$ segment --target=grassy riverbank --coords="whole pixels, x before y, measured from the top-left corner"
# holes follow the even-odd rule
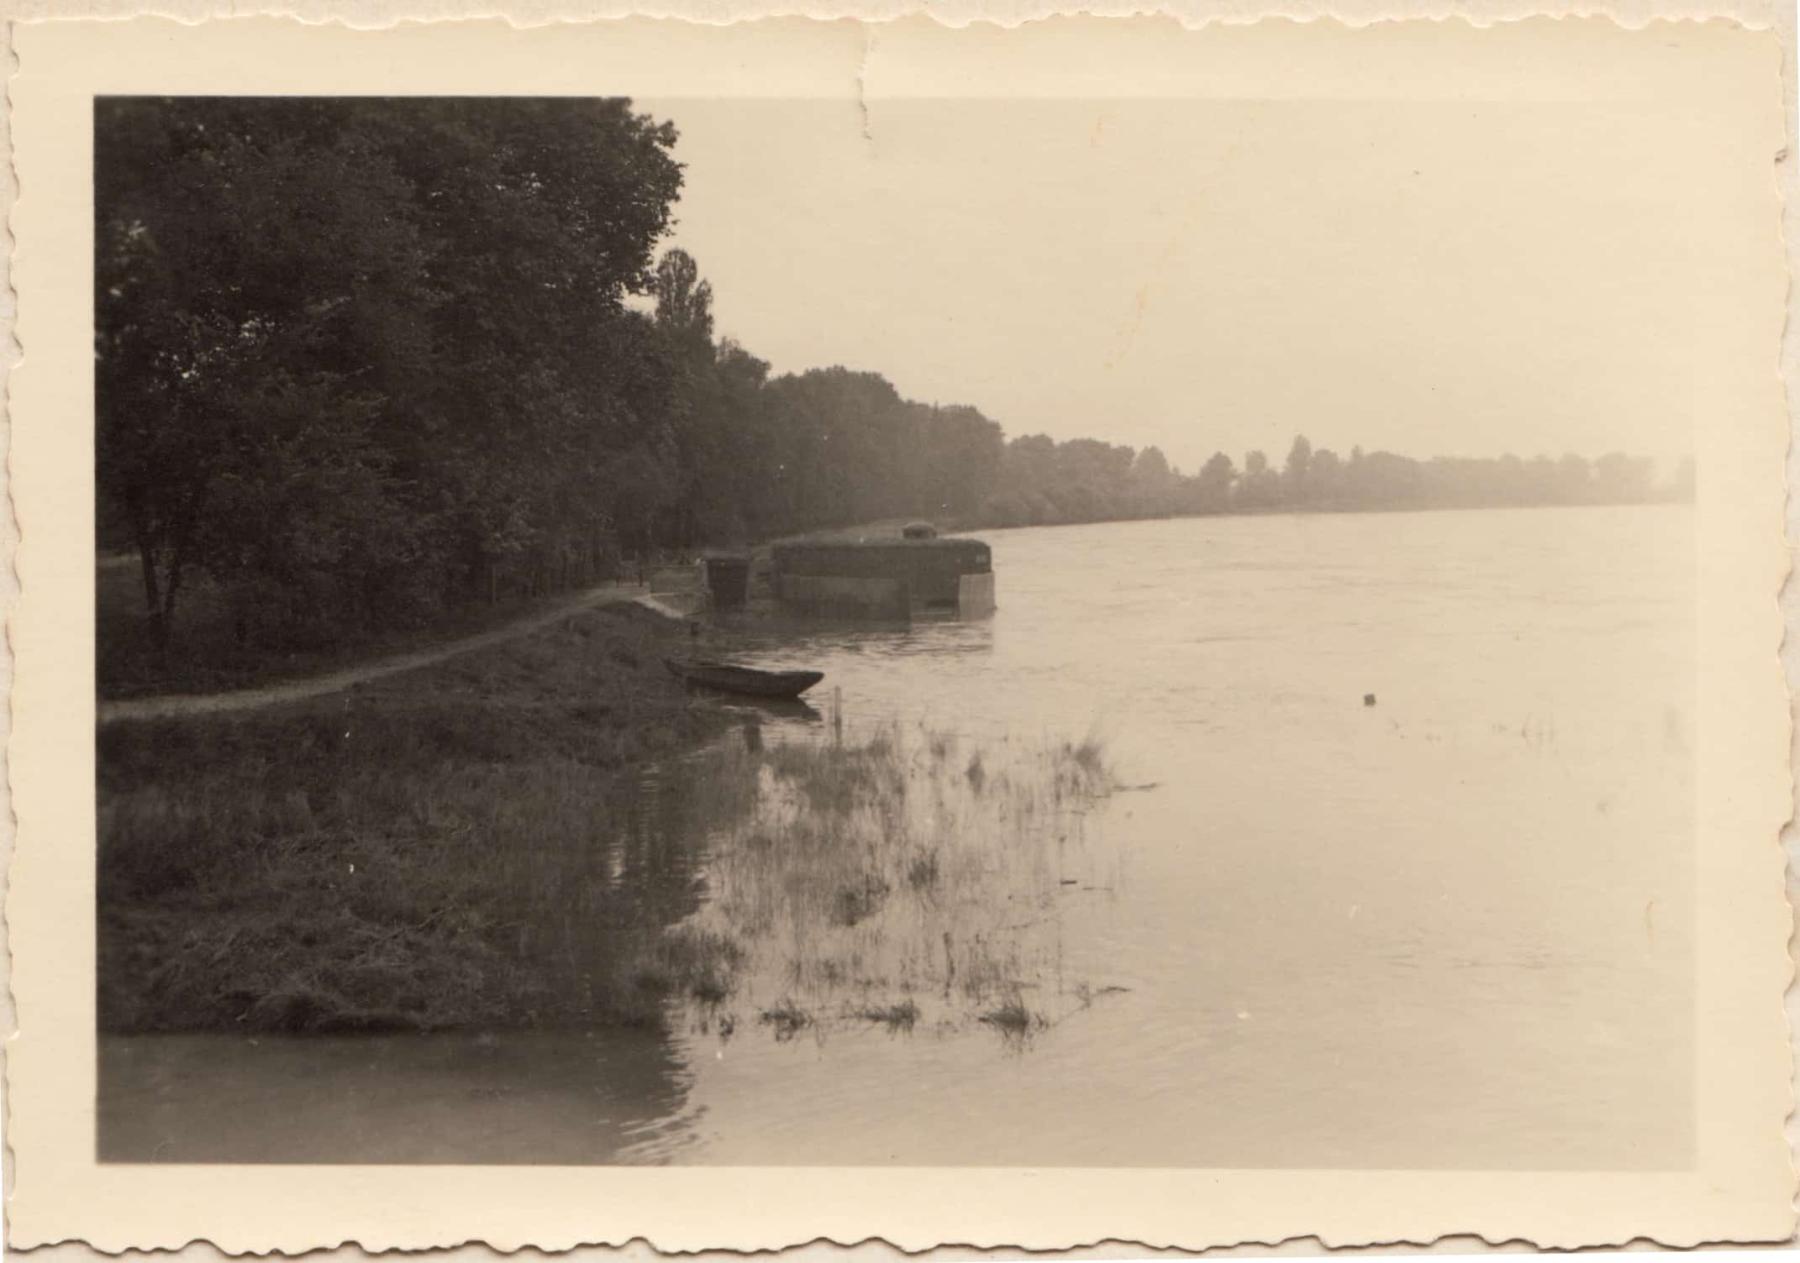
[[[613,818],[636,767],[693,747],[724,724],[721,710],[690,698],[661,666],[660,655],[688,638],[684,629],[641,609],[619,606],[577,616],[549,631],[312,702],[249,712],[108,725],[99,735],[99,1002],[103,1030],[420,1028],[644,1020],[654,1014],[628,978],[637,946],[654,941],[660,968],[685,967],[678,942],[660,932],[692,906],[693,890],[679,879],[650,903],[613,898],[595,868],[617,857],[595,841],[624,837],[632,822]]]
[[[917,1022],[987,1023],[1007,1035],[1023,1034],[1080,992],[1045,994],[1062,907],[1111,885],[1082,844],[1084,813],[1111,785],[1097,742],[977,742],[919,725],[764,731],[754,715],[687,692],[664,671],[661,657],[694,648],[687,626],[630,605],[594,609],[532,635],[311,701],[232,713],[110,723],[99,734],[99,1012],[104,1031],[314,1031],[658,1025],[688,1013],[696,1022],[765,1027],[780,1039],[842,1021],[906,1031]]]

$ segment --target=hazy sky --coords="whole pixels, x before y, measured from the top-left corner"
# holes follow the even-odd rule
[[[1690,450],[1694,388],[1690,343],[1708,244],[1690,229],[1707,185],[1707,156],[1670,122],[1635,106],[1147,100],[874,102],[868,120],[843,101],[639,101],[641,107],[678,125],[687,179],[675,235],[714,285],[717,326],[783,371],[835,364],[881,371],[911,398],[975,404],[1008,430],[1157,446],[1188,471],[1220,447],[1237,457],[1258,446],[1279,462],[1295,432],[1346,453],[1353,444],[1417,455],[1635,451],[1669,462]]]

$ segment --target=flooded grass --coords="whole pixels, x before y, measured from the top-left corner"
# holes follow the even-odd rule
[[[810,1013],[799,1007],[791,998],[784,998],[775,1005],[760,1012],[759,1020],[762,1024],[772,1027],[778,1040],[788,1040],[813,1024],[813,1019]]]
[[[679,929],[655,936],[648,945],[635,953],[626,971],[631,989],[658,997],[688,997],[704,1004],[717,1005],[732,995],[736,970],[743,958],[743,951],[735,941],[724,935],[690,929]]]
[[[717,784],[739,784],[754,804],[738,824],[715,838],[706,868],[707,899],[689,925],[729,936],[743,948],[734,989],[742,995],[778,995],[780,1003],[762,1011],[765,1022],[790,1035],[793,1025],[769,1015],[804,1011],[815,1026],[827,1012],[903,1030],[914,1027],[929,1000],[935,1023],[953,1026],[985,1023],[1006,1034],[1040,1025],[1034,1014],[1020,1026],[1012,1013],[1021,992],[1050,982],[1074,1010],[1077,980],[1062,978],[1059,925],[1062,901],[1111,883],[1104,848],[1089,845],[1088,813],[1113,785],[1101,741],[976,742],[922,725],[884,724],[850,737],[790,741],[753,751],[734,746],[718,750],[707,771]]]

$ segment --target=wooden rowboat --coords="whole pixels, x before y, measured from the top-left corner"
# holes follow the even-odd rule
[[[768,671],[714,662],[685,662],[665,658],[665,664],[671,673],[690,684],[738,694],[768,698],[795,698],[824,679],[822,671]]]

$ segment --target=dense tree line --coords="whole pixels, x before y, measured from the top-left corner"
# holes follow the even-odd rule
[[[1263,451],[1248,451],[1241,467],[1223,452],[1216,453],[1191,476],[1174,469],[1156,447],[1135,450],[1082,439],[1058,444],[1041,435],[1016,438],[1006,445],[997,486],[985,503],[979,520],[994,525],[1049,524],[1119,518],[1281,511],[1347,511],[1380,509],[1459,508],[1634,503],[1692,499],[1694,474],[1691,460],[1683,462],[1667,481],[1658,482],[1652,461],[1615,452],[1592,461],[1577,455],[1419,460],[1383,451],[1367,453],[1357,446],[1346,457],[1296,436],[1283,464],[1275,467]]]
[[[135,553],[152,635],[167,639],[186,583],[200,573],[234,602],[240,635],[259,638],[392,626],[461,604],[591,581],[614,571],[621,556],[749,541],[857,521],[922,516],[969,526],[1273,509],[1576,503],[1681,493],[1651,486],[1648,465],[1628,458],[1418,462],[1380,452],[1342,458],[1298,440],[1280,470],[1254,451],[1240,468],[1222,454],[1184,476],[1155,449],[1005,435],[975,408],[907,401],[880,375],[834,368],[771,378],[768,364],[713,331],[710,287],[685,252],[662,251],[682,182],[674,129],[619,100],[102,98],[95,103],[97,463],[101,545]]]

